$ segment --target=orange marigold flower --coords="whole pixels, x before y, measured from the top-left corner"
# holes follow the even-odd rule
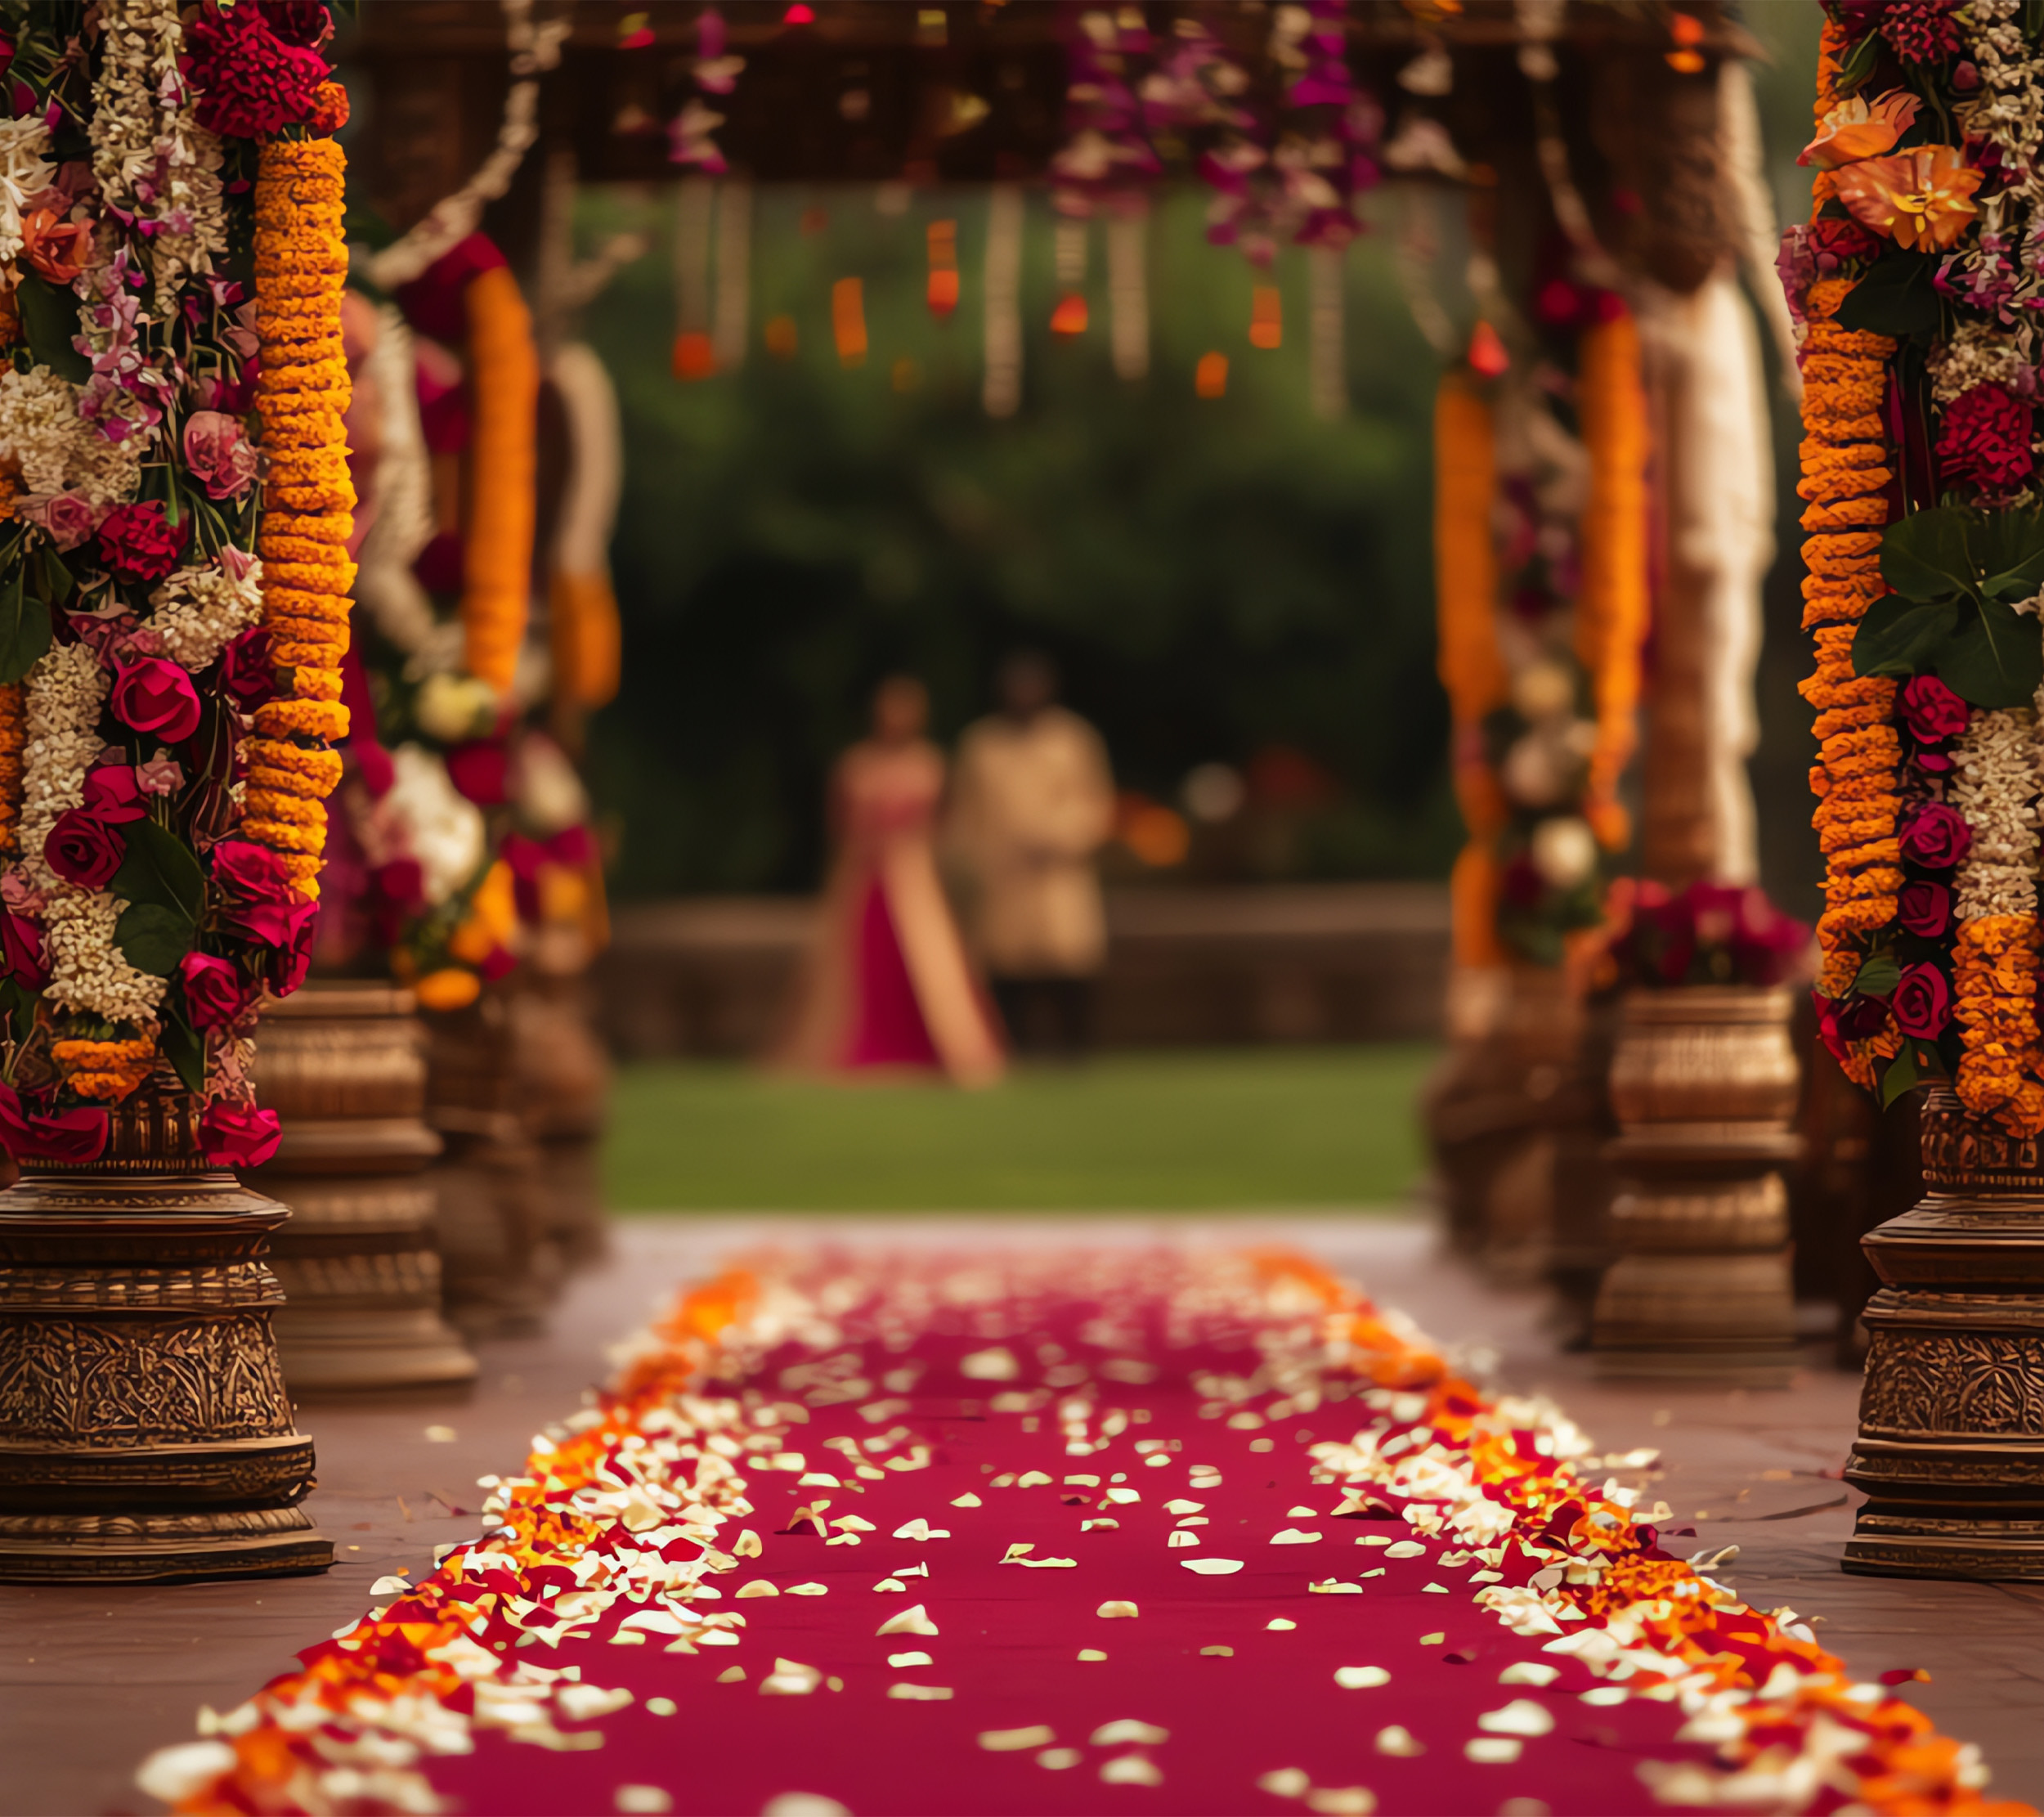
[[[1835,174],[1839,198],[1857,221],[1908,249],[1948,249],[1979,213],[1972,199],[1983,173],[1966,165],[1961,149],[1948,145],[1934,145],[1850,164]]]
[[[1798,164],[1827,170],[1889,151],[1914,121],[1921,106],[1918,97],[1896,88],[1871,102],[1855,96],[1833,107],[1823,115],[1814,138],[1799,156]]]

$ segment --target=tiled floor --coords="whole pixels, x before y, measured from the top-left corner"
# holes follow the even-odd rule
[[[476,1476],[518,1465],[528,1435],[607,1372],[603,1348],[638,1325],[675,1281],[703,1272],[735,1245],[815,1227],[799,1220],[636,1218],[619,1223],[610,1261],[576,1281],[545,1337],[488,1346],[480,1387],[467,1402],[302,1410],[300,1423],[319,1445],[320,1485],[311,1505],[342,1561],[323,1577],[134,1590],[0,1589],[0,1817],[82,1817],[155,1808],[131,1786],[133,1765],[152,1747],[189,1737],[199,1703],[226,1708],[291,1662],[291,1650],[353,1619],[368,1603],[367,1585],[384,1571],[429,1569],[433,1545],[473,1532]],[[1583,1358],[1558,1354],[1544,1333],[1539,1295],[1495,1292],[1440,1255],[1425,1226],[1370,1217],[1257,1219],[863,1221],[859,1235],[953,1240],[1127,1239],[1161,1227],[1221,1239],[1239,1229],[1309,1246],[1444,1340],[1494,1348],[1500,1386],[1550,1391],[1606,1451],[1659,1446],[1666,1473],[1651,1487],[1706,1543],[1740,1546],[1726,1575],[1758,1606],[1793,1605],[1861,1676],[1921,1667],[1933,1676],[1907,1694],[1951,1734],[1982,1744],[2002,1795],[2044,1798],[2044,1588],[1924,1583],[1846,1577],[1836,1566],[1853,1500],[1836,1478],[1853,1432],[1858,1381],[1814,1366],[1787,1391],[1741,1393],[1598,1384]],[[825,1228],[841,1238],[853,1227],[835,1218]],[[454,1430],[454,1438],[428,1439],[428,1426]]]

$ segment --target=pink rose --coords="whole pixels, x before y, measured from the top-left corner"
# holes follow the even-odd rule
[[[134,730],[174,743],[188,739],[198,729],[201,716],[201,704],[188,674],[182,666],[165,657],[144,657],[118,668],[109,702],[115,718]]]
[[[249,996],[237,967],[226,959],[195,951],[186,954],[181,962],[179,974],[183,985],[186,1005],[194,1028],[203,1030],[233,1021],[245,1007]]]
[[[229,839],[217,842],[211,853],[214,880],[247,896],[260,900],[282,900],[294,895],[289,873],[277,854],[249,841]]]
[[[44,855],[52,871],[80,888],[97,891],[110,882],[125,858],[128,841],[117,828],[84,809],[74,809],[60,816],[52,826],[45,842]]]
[[[258,943],[279,949],[289,957],[296,953],[301,944],[309,939],[309,931],[316,917],[318,903],[293,891],[287,900],[258,901],[230,906],[226,917],[236,930]]]
[[[312,962],[319,916],[319,902],[311,899],[301,899],[300,904],[291,911],[285,938],[276,943],[266,967],[266,978],[272,994],[280,998],[293,994],[303,983]]]
[[[151,796],[167,796],[183,787],[186,778],[182,767],[174,759],[160,756],[147,761],[138,767],[137,773],[139,786],[142,792]]]
[[[69,552],[77,548],[96,531],[105,514],[105,507],[96,505],[76,493],[65,491],[47,495],[25,496],[17,501],[16,515],[44,529],[59,550]]]
[[[16,1160],[83,1163],[96,1160],[105,1149],[110,1124],[106,1111],[95,1108],[81,1108],[58,1112],[40,1111],[31,1106],[11,1087],[0,1084],[0,1142]]]
[[[281,1140],[280,1122],[276,1111],[217,1101],[208,1106],[200,1119],[199,1138],[205,1160],[212,1165],[244,1168],[260,1166],[273,1155]]]
[[[201,410],[188,417],[182,439],[186,460],[212,500],[224,500],[239,498],[253,481],[258,467],[255,451],[245,437],[242,424],[235,418],[214,410]]]

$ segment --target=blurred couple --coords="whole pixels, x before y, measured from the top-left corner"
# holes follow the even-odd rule
[[[798,985],[789,1034],[774,1057],[789,1068],[836,1074],[940,1072],[961,1086],[990,1085],[1003,1074],[1010,1039],[1024,1049],[1078,1053],[1087,1043],[1091,982],[1105,958],[1105,926],[1094,859],[1113,831],[1114,792],[1105,746],[1090,725],[1056,703],[1057,674],[1047,657],[1024,651],[1003,662],[996,684],[1000,710],[966,729],[948,791],[944,753],[927,738],[928,696],[919,680],[890,676],[875,693],[872,733],[840,757],[830,779],[829,821],[836,850],[814,940]],[[961,883],[970,940],[962,933],[943,880],[947,866]]]

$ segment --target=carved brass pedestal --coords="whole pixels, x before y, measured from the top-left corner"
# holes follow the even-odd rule
[[[1948,1088],[1933,1088],[1921,1114],[1925,1199],[1869,1233],[1862,1244],[1882,1284],[1862,1315],[1871,1338],[1858,1437],[1845,1470],[1846,1480],[1867,1494],[1842,1562],[1849,1572],[1988,1580],[2044,1579],[2044,1158],[2037,1139],[2019,1140],[1966,1115]]]
[[[446,1315],[471,1342],[536,1332],[565,1271],[563,1249],[551,1227],[542,1151],[530,1137],[520,1112],[515,1034],[509,994],[492,987],[473,1007],[428,1019],[428,1119],[446,1142],[446,1151],[431,1173],[436,1196],[436,1240],[442,1264]]]
[[[426,1092],[425,1039],[409,993],[381,983],[316,980],[265,1012],[253,1072],[260,1101],[280,1112],[285,1133],[276,1156],[255,1177],[291,1206],[292,1223],[273,1245],[273,1260],[288,1299],[276,1321],[285,1374],[293,1394],[303,1398],[464,1388],[474,1379],[477,1364],[441,1317],[441,1259],[433,1247],[434,1191],[426,1169],[442,1146],[423,1120]]]
[[[72,1169],[30,1164],[20,1182],[0,1195],[0,1581],[136,1581],[314,1572],[332,1564],[332,1548],[298,1505],[312,1485],[313,1445],[294,1430],[271,1321],[282,1297],[263,1253],[286,1209],[197,1159],[191,1099],[152,1083],[120,1109],[105,1159]]]
[[[1611,1239],[1622,1253],[1606,1273],[1594,1308],[1592,1339],[1600,1375],[1701,1380],[1750,1386],[1786,1386],[1796,1360],[1786,1192],[1780,1169],[1799,1155],[1801,1143],[1788,1126],[1797,1098],[1799,1069],[1789,1033],[1790,998],[1786,990],[1705,986],[1634,993],[1625,999],[1611,1076],[1611,1104],[1621,1130],[1607,1151],[1620,1179],[1611,1210]]]

